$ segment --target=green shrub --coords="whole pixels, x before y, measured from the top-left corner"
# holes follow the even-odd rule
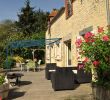
[[[2,75],[0,75],[0,85],[2,85],[5,81],[5,77]]]
[[[10,69],[14,67],[16,61],[11,57],[9,57],[4,61],[3,66],[3,68],[6,69]]]
[[[80,51],[81,56],[86,58],[82,61],[85,66],[81,67],[83,68],[87,71],[91,71],[92,73],[92,80],[93,82],[97,82],[97,84],[104,87],[108,89],[109,88],[110,90],[110,30],[106,30],[104,31],[103,27],[98,27],[97,33],[87,32],[86,34],[85,32],[84,39],[80,38],[77,39],[76,42],[77,49],[81,50]]]
[[[24,62],[24,59],[22,57],[18,56],[13,56],[12,59],[16,61],[18,63]]]

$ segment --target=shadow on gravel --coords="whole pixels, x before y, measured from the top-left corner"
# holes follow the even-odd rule
[[[20,84],[20,86],[29,85],[33,83],[30,81],[21,81]]]
[[[78,84],[74,84],[74,90],[78,88],[80,85],[81,84],[76,83]]]
[[[19,88],[13,88],[15,89],[10,89],[9,93],[8,98],[7,100],[13,100],[20,97],[24,96],[25,92],[21,92],[15,91]]]

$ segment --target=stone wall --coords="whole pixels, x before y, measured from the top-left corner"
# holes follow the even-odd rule
[[[56,60],[54,54],[54,48],[51,49],[51,55],[53,55],[51,59],[51,62],[56,62],[58,66],[66,66],[65,64],[66,60],[65,45],[65,43],[64,43],[67,39],[71,39],[71,48],[72,56],[71,54],[72,60],[72,66],[77,66],[76,48],[75,43],[76,37],[81,33],[85,32],[90,29],[88,28],[93,28],[93,31],[95,31],[97,30],[97,26],[101,26],[106,28],[107,24],[107,20],[106,7],[106,0],[82,0],[82,3],[81,0],[75,0],[73,3],[73,15],[67,19],[66,20],[65,12],[58,18],[57,19],[51,26],[50,30],[51,36],[51,38],[62,38],[62,40],[60,41],[62,44],[61,57],[62,55],[61,60]],[[46,34],[46,38],[49,38],[49,35],[47,30]],[[50,60],[46,60],[47,64],[49,61]],[[59,52],[58,50],[57,52]]]

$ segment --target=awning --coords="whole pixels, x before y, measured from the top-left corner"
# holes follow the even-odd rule
[[[14,49],[15,48],[19,48],[28,47],[32,47],[36,46],[41,47],[45,46],[45,39],[41,39],[37,40],[27,40],[15,41],[8,44],[7,47]]]
[[[50,45],[55,43],[58,44],[61,42],[59,41],[63,38],[52,38],[50,39],[46,39],[46,45]]]

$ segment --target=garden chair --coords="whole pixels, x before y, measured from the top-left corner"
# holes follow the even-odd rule
[[[27,68],[27,72],[31,69],[33,69],[35,73],[35,70],[36,66],[34,61],[30,60],[27,64],[26,66]]]
[[[38,64],[37,62],[38,66],[37,67],[40,72],[40,70],[41,60],[38,60]]]

